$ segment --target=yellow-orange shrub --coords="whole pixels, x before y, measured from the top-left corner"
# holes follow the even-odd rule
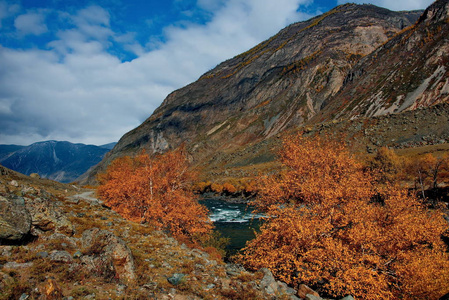
[[[267,267],[280,279],[294,286],[304,282],[329,296],[340,297],[351,294],[358,299],[437,299],[449,291],[449,256],[440,236],[449,228],[440,211],[426,209],[414,198],[394,187],[383,188],[381,194],[375,189],[373,178],[341,143],[321,138],[307,139],[292,137],[285,141],[279,156],[286,170],[282,174],[262,178],[259,193],[260,197],[256,203],[257,207],[267,213],[268,217],[255,239],[249,242],[239,259],[249,268],[256,269]]]
[[[223,185],[216,183],[212,183],[210,187],[211,191],[215,193],[220,194],[223,192]]]
[[[223,191],[223,192],[231,194],[233,194],[237,192],[237,189],[233,184],[226,182],[222,185]]]
[[[198,240],[211,232],[213,226],[208,217],[208,212],[206,208],[198,203],[194,198],[190,188],[193,174],[188,170],[187,160],[180,149],[157,157],[153,159],[143,152],[135,157],[122,157],[113,161],[105,173],[99,175],[98,179],[100,184],[97,191],[98,195],[106,204],[126,218],[136,222],[148,222],[162,229],[168,230],[175,236],[193,241]]]

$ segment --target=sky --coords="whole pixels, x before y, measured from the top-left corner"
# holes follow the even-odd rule
[[[329,0],[100,0],[0,0],[0,144],[28,145],[39,141],[56,140],[99,145],[117,141],[127,132],[141,124],[162,102],[169,93],[194,81],[221,62],[247,50],[273,35],[286,26],[294,22],[306,20],[346,2],[369,3],[395,10],[425,9],[433,0],[365,0],[361,1]]]

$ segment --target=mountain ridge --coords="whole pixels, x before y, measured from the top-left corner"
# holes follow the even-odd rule
[[[3,166],[27,175],[34,173],[38,173],[42,177],[66,183],[71,182],[75,180],[92,166],[98,163],[109,150],[109,149],[97,146],[78,143],[74,144],[66,141],[60,141],[50,140],[34,143],[28,146],[16,146],[16,150],[0,158],[0,162]],[[8,146],[1,145],[6,149]]]
[[[203,167],[220,153],[231,153],[249,144],[263,142],[291,129],[336,120],[342,98],[342,90],[366,74],[354,68],[387,46],[395,44],[398,38],[418,27],[422,11],[396,12],[370,5],[345,4],[337,7],[327,13],[309,20],[289,25],[271,38],[243,53],[222,63],[202,76],[195,82],[170,94],[148,119],[135,129],[124,135],[116,146],[90,174],[88,181],[93,182],[96,172],[101,172],[114,158],[124,155],[132,155],[143,148],[150,153],[164,152],[185,142],[194,165]],[[445,15],[432,10],[427,9],[428,15]],[[424,25],[429,26],[440,21],[432,19]],[[446,1],[439,1],[432,6],[443,4],[442,11]],[[399,43],[397,49],[403,49]],[[347,117],[339,114],[339,118]]]

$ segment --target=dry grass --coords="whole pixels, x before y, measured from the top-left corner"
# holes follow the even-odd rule
[[[444,155],[445,153],[449,153],[449,143],[444,144],[434,145],[430,145],[419,147],[409,148],[403,149],[399,149],[395,150],[396,153],[401,156],[412,157],[426,154],[430,153],[436,156],[436,157],[440,157]]]

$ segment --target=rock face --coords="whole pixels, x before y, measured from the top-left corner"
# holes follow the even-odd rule
[[[130,282],[136,280],[134,261],[131,251],[124,241],[108,231],[96,228],[92,228],[84,232],[82,238],[83,249],[87,256],[82,257],[83,261],[91,271],[100,272],[103,277],[118,277],[123,281]]]
[[[57,206],[55,202],[46,197],[39,198],[29,197],[30,195],[20,197],[6,193],[5,196],[0,195],[0,242],[3,241],[7,243],[20,243],[21,240],[31,236],[38,236],[45,232],[52,232],[61,233],[71,236],[73,233],[73,225]],[[37,192],[33,189],[23,189],[23,192]]]
[[[91,173],[88,181],[92,182],[96,173],[105,168],[113,158],[126,154],[133,154],[143,148],[151,152],[162,152],[176,147],[184,141],[196,164],[200,164],[208,159],[212,159],[217,152],[231,151],[255,141],[260,142],[288,129],[310,122],[339,91],[347,79],[352,70],[358,62],[406,28],[416,22],[422,12],[394,12],[371,5],[345,4],[311,20],[290,25],[268,40],[244,53],[224,62],[205,74],[197,81],[169,95],[162,104],[142,125],[126,134],[100,164]]]
[[[25,198],[24,200],[27,208],[31,215],[32,220],[32,224],[35,230],[44,231],[53,231],[69,235],[73,234],[73,227],[71,223],[55,204],[54,202],[47,198]]]
[[[363,116],[368,117],[397,113],[422,107],[428,107],[436,104],[449,102],[449,42],[448,38],[449,32],[448,14],[449,10],[449,1],[435,1],[424,13],[415,25],[406,29],[383,45],[371,54],[360,60],[348,74],[342,88],[334,97],[330,97],[324,104],[321,112],[315,121],[317,122],[325,120],[341,118],[352,119]]]
[[[6,197],[0,196],[0,245],[2,240],[12,242],[16,241],[17,242],[23,239],[30,233],[31,227],[31,218],[30,214],[26,208],[23,199],[17,198]]]

